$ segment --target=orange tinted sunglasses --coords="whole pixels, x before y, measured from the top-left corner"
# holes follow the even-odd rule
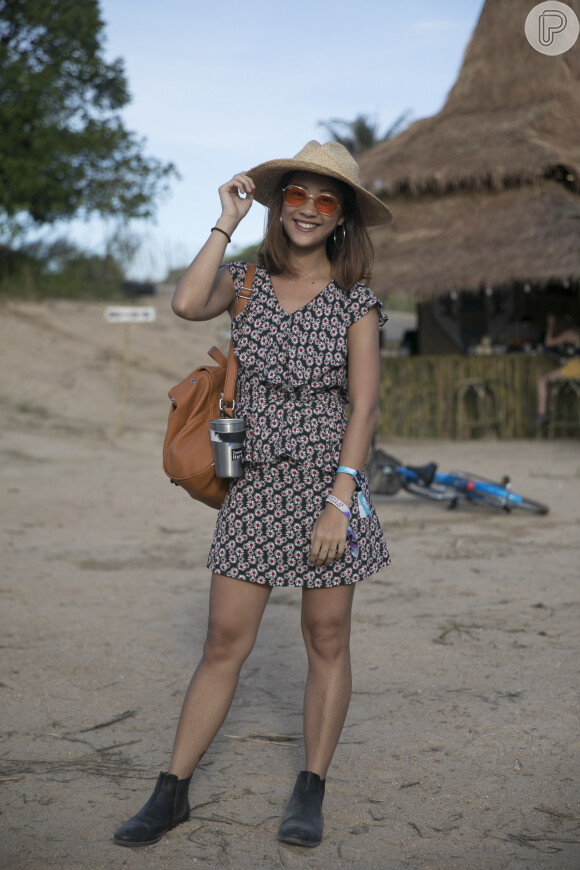
[[[328,216],[334,215],[338,209],[339,203],[338,199],[331,194],[326,193],[322,193],[317,196],[307,193],[303,187],[296,185],[288,185],[283,190],[283,199],[286,204],[293,207],[298,207],[304,205],[307,199],[313,199],[316,208],[319,213]]]

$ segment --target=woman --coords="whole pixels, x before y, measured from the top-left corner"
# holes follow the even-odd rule
[[[349,641],[352,600],[356,583],[390,563],[388,552],[363,471],[377,415],[379,380],[379,325],[386,321],[379,301],[367,286],[373,251],[365,226],[391,221],[389,209],[358,184],[358,165],[340,144],[311,141],[292,159],[274,160],[237,175],[219,189],[222,212],[206,243],[177,285],[171,307],[181,318],[204,321],[230,311],[235,351],[239,362],[236,411],[247,420],[243,477],[233,480],[219,515],[207,565],[212,569],[208,630],[202,659],[190,683],[179,721],[169,772],[160,774],[155,791],[146,805],[115,833],[115,843],[134,846],[155,843],[169,829],[189,818],[188,787],[194,770],[225,719],[232,702],[242,664],[252,650],[262,616],[273,586],[289,585],[302,588],[302,631],[309,660],[304,702],[305,769],[299,776],[278,836],[283,842],[316,847],[322,840],[322,804],[326,775],[347,713],[351,690]],[[267,231],[259,253],[251,301],[236,319],[236,305],[247,267],[241,261],[220,267],[231,236],[255,200],[269,207]]]
[[[539,377],[537,383],[537,414],[534,422],[537,427],[541,427],[550,422],[550,415],[548,411],[548,397],[550,385],[556,381],[564,378],[575,379],[580,379],[580,327],[570,324],[568,316],[558,329],[556,329],[556,316],[550,313],[547,318],[547,329],[543,344],[545,348],[560,352],[560,358],[567,360],[558,367]]]

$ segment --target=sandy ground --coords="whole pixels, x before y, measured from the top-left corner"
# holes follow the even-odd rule
[[[225,349],[227,320],[194,325],[176,320],[160,297],[156,323],[130,327],[130,372],[126,431],[119,433],[124,327],[105,323],[102,305],[75,303],[5,303],[0,307],[1,424],[1,764],[0,866],[4,868],[216,868],[471,868],[579,868],[580,862],[578,747],[580,441],[390,443],[383,446],[410,463],[437,459],[442,469],[465,468],[494,477],[510,472],[515,489],[552,506],[548,516],[498,514],[461,508],[453,512],[403,495],[377,498],[377,507],[392,551],[393,565],[357,588],[353,629],[354,695],[343,735],[327,783],[325,840],[318,850],[278,844],[275,833],[302,760],[301,699],[306,663],[299,628],[299,591],[274,590],[256,647],[245,667],[231,714],[191,784],[192,818],[153,847],[134,851],[113,845],[112,832],[147,799],[159,770],[165,769],[182,697],[204,638],[209,577],[205,565],[215,514],[170,485],[159,466],[168,403],[167,390],[199,362],[215,340]]]

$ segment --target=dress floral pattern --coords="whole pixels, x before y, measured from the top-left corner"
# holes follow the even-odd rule
[[[391,562],[365,477],[365,494],[371,506],[371,516],[360,519],[353,498],[351,524],[360,544],[360,556],[354,560],[348,546],[343,558],[328,566],[312,566],[308,560],[312,525],[325,506],[325,498],[332,488],[347,420],[348,389],[347,370],[347,328],[374,307],[378,308],[380,326],[388,320],[378,299],[367,286],[358,282],[347,294],[333,281],[309,303],[290,315],[280,306],[267,270],[257,267],[252,300],[232,323],[232,336],[239,365],[236,392],[236,413],[247,420],[243,459],[245,475],[231,482],[228,494],[220,509],[207,566],[218,573],[270,585],[314,588],[341,585],[364,579]],[[247,263],[237,262],[228,265],[238,294],[242,286]]]

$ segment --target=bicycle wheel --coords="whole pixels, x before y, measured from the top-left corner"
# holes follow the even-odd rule
[[[515,508],[530,511],[537,514],[544,515],[549,512],[549,507],[544,504],[519,495],[515,493],[510,493],[511,497],[512,497],[509,502],[509,509]]]
[[[401,481],[396,469],[402,463],[379,448],[372,447],[366,465],[366,471],[371,492],[393,496],[398,492],[401,486]]]
[[[449,487],[433,482],[428,486],[417,482],[402,478],[401,482],[404,489],[411,494],[428,500],[453,503],[449,506],[455,506],[458,499],[462,494]]]

